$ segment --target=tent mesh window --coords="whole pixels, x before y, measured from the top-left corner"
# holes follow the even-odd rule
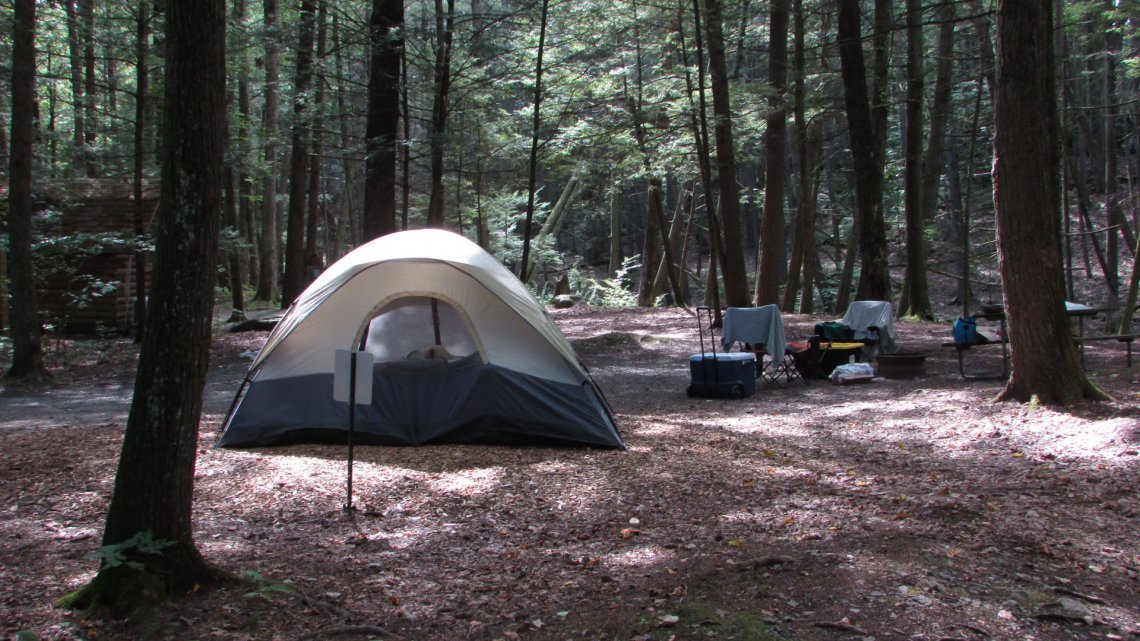
[[[373,354],[376,363],[421,359],[456,359],[468,357],[478,352],[477,344],[470,331],[466,317],[450,304],[437,298],[421,296],[407,296],[392,301],[383,306],[369,322],[363,349]]]

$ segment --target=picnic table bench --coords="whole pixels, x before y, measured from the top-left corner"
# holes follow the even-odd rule
[[[956,349],[959,363],[959,371],[962,377],[968,379],[1003,379],[1009,376],[1008,336],[1005,330],[1005,314],[1000,305],[984,307],[982,311],[971,315],[977,319],[985,319],[998,322],[998,328],[996,332],[979,328],[976,333],[978,340],[974,343],[957,343],[952,341],[943,343],[943,347],[952,347]],[[1114,340],[1126,344],[1127,367],[1132,368],[1132,343],[1140,334],[1126,334],[1084,335],[1084,318],[1094,316],[1104,310],[1066,301],[1066,311],[1069,316],[1077,318],[1077,334],[1071,338],[1079,348],[1082,368],[1085,362],[1084,343]],[[1002,345],[1002,373],[974,374],[967,374],[965,370],[965,355],[971,347],[978,347],[988,345]]]
[[[942,343],[943,348],[951,347],[956,349],[960,374],[963,378],[973,380],[987,380],[1007,378],[1009,373],[1007,345],[1008,337],[979,329],[978,334],[981,340],[972,344],[957,343],[952,341]],[[984,347],[991,345],[1001,345],[1003,364],[1001,373],[975,374],[968,374],[965,370],[965,355],[971,348]],[[1132,343],[1140,334],[1110,334],[1108,335],[1073,336],[1072,340],[1081,350],[1082,366],[1084,359],[1083,347],[1085,343],[1114,340],[1126,344],[1126,360],[1128,369],[1132,367]]]

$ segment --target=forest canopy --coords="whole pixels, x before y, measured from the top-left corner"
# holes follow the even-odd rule
[[[842,310],[872,272],[903,314],[932,315],[926,278],[938,278],[950,295],[938,304],[967,307],[978,302],[967,281],[997,297],[992,192],[994,5],[989,0],[848,2],[723,0],[696,2],[493,0],[410,2],[231,0],[227,30],[228,138],[223,284],[287,305],[302,280],[368,239],[368,188],[370,98],[376,41],[398,44],[399,70],[387,77],[394,138],[380,146],[391,153],[395,228],[444,226],[477,240],[546,295],[564,278],[573,293],[600,304],[629,303],[771,302],[799,311]],[[162,4],[67,0],[38,4],[35,187],[40,202],[65,202],[66,185],[89,180],[123,185],[156,180],[164,48]],[[1137,4],[1065,0],[1055,18],[1065,193],[1064,243],[1070,274],[1082,270],[1105,284],[1092,295],[1069,279],[1068,296],[1115,308],[1126,294],[1135,238],[1139,160]],[[37,244],[60,244],[48,210],[37,215]],[[0,42],[3,82],[11,82],[11,40]],[[728,207],[720,178],[731,167],[736,196]],[[11,32],[12,3],[0,4],[4,32]],[[860,103],[869,109],[856,130],[849,118]],[[7,137],[11,91],[0,92]],[[378,39],[377,15],[392,21]],[[148,231],[139,219],[134,235],[145,240]],[[713,299],[710,278],[725,289]]]

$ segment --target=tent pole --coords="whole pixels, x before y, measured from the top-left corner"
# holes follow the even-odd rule
[[[215,448],[225,432],[242,397],[247,386],[251,382],[248,374],[243,379],[236,394],[222,423],[215,440],[214,444]]]
[[[431,300],[431,305],[434,335],[434,345],[442,345],[440,323],[438,307],[438,299],[433,297]]]
[[[357,352],[352,352],[350,357],[349,380],[349,423],[347,437],[347,468],[346,501],[343,509],[346,513],[355,511],[352,502],[352,491],[354,448],[353,438],[355,426],[356,386],[356,366]]]

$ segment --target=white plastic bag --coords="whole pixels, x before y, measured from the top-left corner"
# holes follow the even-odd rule
[[[874,373],[873,367],[868,363],[850,363],[837,366],[832,372],[830,378],[832,382],[838,384],[845,380],[856,378],[873,377]]]

